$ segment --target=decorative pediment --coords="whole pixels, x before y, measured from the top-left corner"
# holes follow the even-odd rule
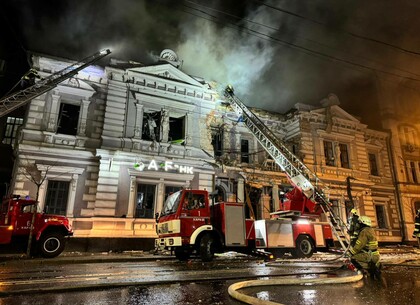
[[[72,77],[64,81],[57,86],[58,90],[63,93],[79,96],[81,96],[85,99],[88,99],[96,92],[94,88],[87,83],[80,79]]]
[[[351,121],[356,123],[360,123],[360,120],[350,114],[337,105],[331,105],[330,108],[330,114],[331,118],[336,118]],[[311,114],[326,115],[327,109],[327,107],[323,108],[321,108],[314,110],[310,111]]]
[[[185,83],[190,85],[202,87],[204,85],[192,77],[186,74],[172,65],[168,63],[167,64],[163,64],[143,67],[139,67],[126,70],[130,76],[136,77],[135,74],[139,73],[140,74],[155,75],[162,78],[169,79]]]

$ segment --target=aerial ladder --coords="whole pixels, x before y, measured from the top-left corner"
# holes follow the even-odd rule
[[[310,200],[318,204],[327,217],[333,233],[344,250],[348,248],[350,240],[347,234],[347,228],[346,223],[342,220],[340,216],[335,213],[326,195],[323,190],[327,190],[328,186],[320,180],[318,176],[309,169],[298,157],[294,155],[256,115],[235,95],[232,86],[227,86],[224,91],[224,97],[236,113],[262,146],[273,159],[280,168],[287,176],[292,185],[297,188]]]
[[[80,71],[96,62],[111,53],[110,49],[106,49],[95,53],[57,72],[56,72],[26,88],[17,92],[11,94],[1,99],[0,100],[0,118],[20,107],[28,103],[33,99],[52,89],[65,80],[75,75]]]

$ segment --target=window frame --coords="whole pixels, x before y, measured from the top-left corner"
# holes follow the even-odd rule
[[[149,183],[139,182],[137,183],[135,200],[134,213],[134,218],[139,219],[154,219],[154,216],[156,211],[156,207],[158,191],[158,185],[154,183]],[[154,187],[153,188],[153,201],[151,209],[146,208],[142,208],[145,210],[144,213],[144,217],[139,216],[137,211],[142,209],[138,209],[139,201],[138,203],[139,190],[140,186]],[[148,210],[151,210],[151,213],[147,213]]]
[[[387,216],[386,207],[384,204],[375,204],[375,216],[377,224],[377,227],[378,229],[387,230],[389,227]],[[381,210],[380,213],[378,213],[378,208],[382,209]],[[383,217],[381,220],[380,217],[383,216]]]

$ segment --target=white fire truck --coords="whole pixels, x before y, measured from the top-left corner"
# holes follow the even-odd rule
[[[316,250],[325,249],[334,244],[334,240],[338,241],[344,250],[350,241],[346,233],[346,225],[342,219],[335,215],[327,198],[322,190],[322,181],[313,173],[293,154],[277,138],[268,127],[235,96],[232,88],[228,86],[225,90],[225,97],[235,111],[264,148],[286,174],[294,189],[288,193],[280,211],[272,213],[273,218],[260,220],[246,219],[244,203],[234,202],[215,202],[214,198],[216,194],[209,194],[204,190],[183,190],[170,195],[166,201],[161,212],[157,217],[157,230],[158,238],[154,241],[157,249],[168,249],[174,252],[177,258],[181,260],[187,259],[193,254],[198,254],[203,261],[211,261],[215,253],[233,251],[251,254],[259,254],[269,252],[280,255],[287,251],[296,257],[310,257]],[[321,222],[321,213],[327,221]]]

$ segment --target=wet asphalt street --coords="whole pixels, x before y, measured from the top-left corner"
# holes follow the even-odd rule
[[[342,261],[325,262],[335,256],[314,257],[315,261],[301,260],[297,261],[285,259],[272,263],[242,257],[218,257],[214,262],[204,264],[194,259],[188,262],[181,262],[165,257],[145,257],[141,259],[133,258],[117,260],[105,259],[78,260],[71,258],[53,261],[36,260],[28,261],[13,260],[0,263],[0,305],[29,304],[160,304],[244,304],[231,298],[227,291],[230,284],[248,279],[269,278],[287,275],[308,273],[307,278],[317,276],[309,273],[320,273],[328,271],[336,277],[351,273],[347,270],[336,270],[342,265]],[[381,282],[365,278],[357,283],[322,286],[268,286],[242,289],[242,293],[285,304],[409,304],[420,305],[420,283],[419,254],[406,256],[402,255],[390,256],[388,262],[384,254],[385,265]]]

